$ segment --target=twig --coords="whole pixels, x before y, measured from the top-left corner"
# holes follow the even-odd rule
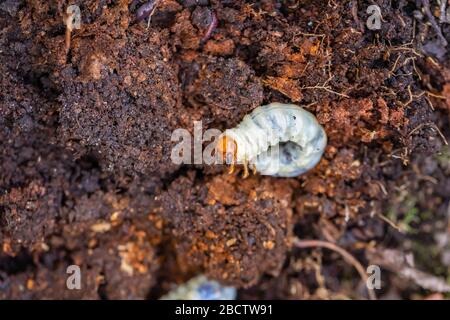
[[[65,22],[66,26],[65,39],[65,45],[66,53],[68,53],[70,49],[71,43],[71,34],[73,30],[73,19],[75,14],[73,12],[69,12],[67,16]]]
[[[433,104],[431,100],[427,97],[425,97],[425,99],[428,103],[432,111],[436,110],[435,109]]]
[[[426,91],[426,93],[430,96],[434,97],[435,98],[446,100],[447,98],[446,96],[435,94],[429,91]]]
[[[391,75],[393,75],[395,72],[395,70],[397,66],[398,62],[401,57],[401,55],[399,54],[395,61],[395,62],[392,68],[389,73]]]
[[[300,88],[301,90],[312,89],[322,89],[330,93],[337,94],[335,95],[341,96],[346,98],[350,98],[348,95],[341,93],[335,91],[331,89],[332,88],[327,85],[332,79],[334,77],[330,75],[329,79],[326,80],[323,85],[318,85],[320,84],[313,86],[305,86]]]
[[[383,215],[381,214],[377,214],[375,215],[383,221],[390,225],[390,226],[396,230],[401,233],[405,233],[404,232],[401,227],[397,225],[392,221]]]
[[[379,186],[384,195],[386,196],[388,195],[387,191],[385,187],[381,181],[376,181],[376,182]]]
[[[317,86],[303,87],[302,86],[301,90],[310,89],[322,89],[330,93],[347,98],[351,98],[347,95],[342,93],[337,92],[333,90],[328,87],[324,86],[316,85]]]
[[[211,36],[213,32],[217,27],[218,25],[218,21],[217,16],[214,11],[212,11],[211,16],[211,22],[208,27],[204,35],[201,40],[201,43],[205,43]]]
[[[361,263],[348,252],[342,248],[333,243],[325,241],[317,240],[301,240],[295,237],[292,239],[294,245],[299,248],[314,248],[319,247],[328,249],[334,251],[338,253],[350,264],[355,267],[363,281],[367,284],[368,277]],[[366,286],[370,300],[377,300],[374,290]]]
[[[436,131],[441,138],[443,140],[444,144],[448,146],[449,144],[446,138],[437,126],[433,123],[422,123],[412,130],[408,135],[409,136],[411,136],[416,132],[420,130],[424,127],[429,126],[427,127],[432,127],[432,129],[436,130]]]
[[[414,99],[414,95],[412,93],[411,89],[411,85],[408,85],[407,89],[409,96],[409,97],[408,101],[404,103],[400,102],[403,106],[404,107],[406,108],[408,105],[412,103]]]
[[[408,48],[407,46],[412,44],[413,43],[410,43],[406,44],[402,45],[404,46],[393,47],[389,48],[389,50],[394,51],[407,51],[411,52],[415,55],[419,57],[423,57],[423,55],[418,52],[414,49],[412,48]]]
[[[441,138],[446,146],[450,145],[449,144],[446,138],[441,131],[437,126],[436,124],[432,123],[431,126],[436,130],[438,134]]]

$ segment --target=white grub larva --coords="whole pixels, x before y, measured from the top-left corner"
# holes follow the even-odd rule
[[[229,173],[233,172],[235,164],[242,164],[244,168],[243,178],[248,177],[248,166],[250,165],[254,173],[280,177],[295,177],[313,168],[320,160],[327,143],[327,138],[324,130],[311,113],[296,105],[290,104],[272,103],[257,108],[250,114],[245,116],[241,123],[236,127],[225,131],[218,140],[217,150],[219,154],[226,163],[231,165]]]

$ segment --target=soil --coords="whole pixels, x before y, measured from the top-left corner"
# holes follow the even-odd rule
[[[136,20],[136,12],[145,0],[89,0],[81,1],[5,0],[0,2],[0,299],[154,299],[200,272],[225,284],[238,287],[239,298],[315,299],[368,298],[365,288],[355,268],[335,252],[319,248],[299,249],[293,239],[320,239],[345,249],[366,267],[375,255],[391,250],[415,256],[414,268],[443,283],[450,278],[450,151],[447,142],[450,138],[450,51],[431,24],[422,1],[376,1],[382,12],[381,31],[366,28],[367,9],[374,1],[224,1],[160,0],[149,22]],[[297,178],[285,179],[258,176],[242,179],[239,172],[229,176],[222,166],[175,164],[171,160],[172,132],[179,127],[194,131],[194,121],[202,121],[203,129],[214,128],[221,130],[235,126],[254,108],[274,101],[300,104],[315,115],[325,129],[329,142],[322,160],[316,168]],[[421,299],[450,297],[432,284],[428,285],[381,259],[382,289],[375,291],[379,298]],[[72,30],[70,48],[65,49],[65,9],[72,4],[80,5],[81,28]],[[68,290],[66,268],[73,263],[82,267],[82,290]],[[439,6],[431,1],[431,11],[444,38],[450,43],[450,21],[440,23]]]

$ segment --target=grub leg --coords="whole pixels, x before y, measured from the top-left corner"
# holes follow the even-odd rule
[[[242,177],[244,179],[246,179],[249,175],[248,165],[247,161],[244,161],[243,165],[244,167],[244,173]]]

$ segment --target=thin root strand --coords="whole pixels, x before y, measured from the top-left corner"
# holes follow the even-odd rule
[[[355,267],[363,281],[367,284],[368,277],[361,263],[348,252],[342,248],[333,243],[325,241],[317,240],[301,240],[295,237],[292,239],[294,247],[301,248],[326,248],[330,250],[334,251],[340,254],[344,259],[346,261],[350,264]],[[374,290],[368,287],[367,287],[369,298],[372,300],[377,300]]]

